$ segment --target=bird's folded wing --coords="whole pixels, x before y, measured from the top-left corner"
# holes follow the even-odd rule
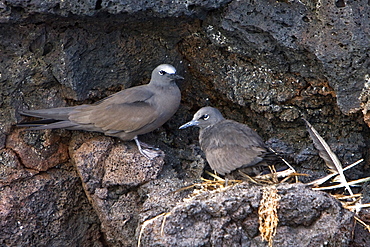
[[[112,95],[97,104],[85,107],[77,108],[72,112],[71,112],[68,120],[82,124],[92,124],[106,131],[123,131],[128,132],[135,131],[154,121],[158,118],[158,113],[150,102],[154,94],[145,87],[141,86],[134,88],[130,88]]]
[[[215,125],[204,131],[200,139],[201,144],[204,148],[208,147],[212,147],[227,146],[232,145],[239,146],[243,148],[248,149],[254,146],[257,147],[266,147],[262,139],[255,131],[251,129],[247,126],[231,120],[227,120],[220,124]]]
[[[105,131],[121,131],[130,132],[135,131],[151,123],[157,119],[158,115],[157,111],[150,104],[143,102],[137,102],[133,103],[127,103],[106,105],[99,105],[80,109],[73,112],[70,116],[70,121],[82,124],[92,124],[95,126],[100,128]]]
[[[148,88],[148,85],[141,85],[143,86],[139,86],[131,88],[126,89],[111,95],[99,101],[94,103],[94,105],[103,105],[118,104],[127,103],[142,102],[146,102],[151,98],[155,95],[154,94],[153,91]]]
[[[247,167],[255,165],[263,160],[263,154],[265,150],[261,148],[251,146],[249,149],[240,146],[234,145],[230,145],[228,146],[223,146],[215,148],[215,147],[205,150],[207,160],[212,169],[223,175],[241,167]]]

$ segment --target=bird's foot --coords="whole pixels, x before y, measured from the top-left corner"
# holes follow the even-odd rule
[[[151,160],[157,157],[164,156],[164,152],[157,148],[155,149],[151,149],[151,148],[149,149],[141,149],[139,150],[141,154],[145,156],[147,158]]]
[[[141,147],[152,150],[158,151],[161,149],[151,146],[150,145],[143,142],[139,141]]]
[[[164,156],[164,152],[157,148],[152,147],[147,144],[140,142],[136,136],[134,139],[141,154],[147,158],[151,160],[155,158],[160,156]],[[142,146],[144,147],[146,148],[142,148]]]

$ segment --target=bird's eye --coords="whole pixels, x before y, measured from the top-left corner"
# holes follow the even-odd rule
[[[209,119],[209,115],[207,114],[204,115],[200,117],[202,118],[199,119],[205,120],[205,121]]]
[[[163,70],[160,70],[159,73],[161,75],[165,75],[167,72]]]

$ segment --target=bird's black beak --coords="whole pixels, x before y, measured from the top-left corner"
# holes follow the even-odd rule
[[[199,123],[199,121],[195,120],[191,120],[193,121],[190,121],[179,127],[179,129],[184,129],[191,126],[197,126]]]
[[[173,80],[183,80],[184,78],[182,76],[175,74],[169,74],[169,77]]]

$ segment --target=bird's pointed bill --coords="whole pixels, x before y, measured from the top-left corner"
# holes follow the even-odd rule
[[[179,127],[179,129],[184,129],[191,126],[197,126],[199,122],[200,121],[195,120],[191,120],[193,121],[190,121]]]
[[[181,76],[176,74],[169,74],[170,78],[174,80],[182,80],[185,78]]]

